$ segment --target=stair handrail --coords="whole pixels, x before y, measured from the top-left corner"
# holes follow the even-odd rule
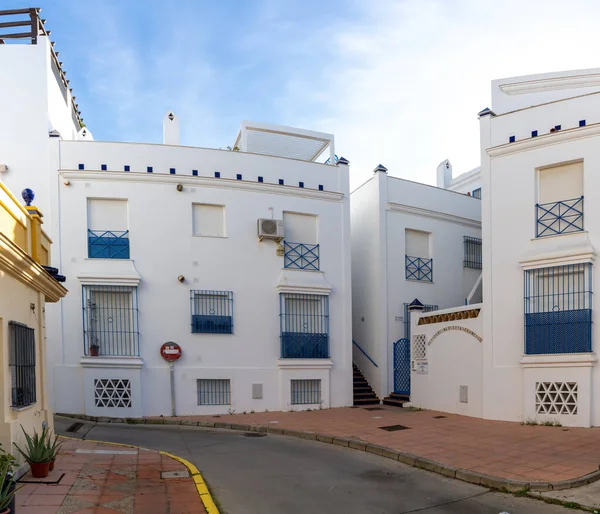
[[[375,362],[366,352],[356,341],[352,340],[353,344],[360,350],[375,367],[379,367],[378,366]]]

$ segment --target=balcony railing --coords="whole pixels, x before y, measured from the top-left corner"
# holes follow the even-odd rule
[[[281,358],[289,358],[296,359],[301,358],[318,359],[329,358],[329,296],[294,293],[280,293],[280,320]]]
[[[291,243],[284,240],[284,267],[286,268],[308,270],[319,270],[319,244],[311,245],[300,243]]]
[[[584,196],[579,198],[542,204],[536,204],[536,216],[537,220],[536,229],[536,237],[542,237],[583,231],[583,204]]]
[[[325,333],[281,332],[281,358],[321,358],[319,359],[329,358],[329,336]]]
[[[433,282],[433,265],[432,258],[426,259],[427,258],[416,257],[405,255],[406,279],[427,282]]]
[[[88,258],[130,259],[129,231],[100,231],[88,230]]]

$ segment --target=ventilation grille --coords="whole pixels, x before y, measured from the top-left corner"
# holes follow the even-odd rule
[[[94,379],[94,394],[96,407],[117,408],[131,408],[132,404],[131,395],[131,381],[126,379]]]
[[[426,335],[422,334],[417,334],[412,336],[412,358],[415,360],[422,360],[427,358],[426,353]]]
[[[575,382],[538,382],[536,385],[536,414],[562,415],[577,415],[578,384]]]

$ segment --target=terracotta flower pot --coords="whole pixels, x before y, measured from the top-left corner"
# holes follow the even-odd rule
[[[10,510],[12,509],[8,508],[7,509],[1,512],[0,513],[1,514],[8,514],[12,511]]]
[[[49,464],[49,470],[50,472],[54,470],[55,463],[55,459],[53,459]]]
[[[90,356],[98,356],[99,354],[99,347],[97,346],[90,346],[89,351],[90,349]]]
[[[49,472],[50,462],[41,463],[37,463],[29,462],[31,470],[32,476],[35,478],[44,478],[48,476]]]

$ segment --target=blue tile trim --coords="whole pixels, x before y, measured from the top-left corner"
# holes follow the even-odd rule
[[[324,186],[323,185],[319,185],[318,187],[319,191],[323,191],[324,190]]]
[[[85,168],[84,164],[78,164],[78,169],[80,170],[84,170]]]
[[[176,174],[176,169],[174,168],[170,168],[170,174]]]
[[[198,176],[198,170],[192,170],[192,175],[194,176]]]
[[[586,126],[586,120],[579,120],[579,127],[583,127]]]
[[[554,127],[556,131],[560,131],[561,129],[561,125],[557,125]]]
[[[515,136],[513,135],[514,136],[510,136],[509,139],[509,143],[514,143],[515,141]]]
[[[538,136],[538,132],[539,131],[535,130],[531,132],[531,137],[536,137]]]
[[[216,171],[214,173],[215,178],[220,178],[221,174],[220,176],[220,172]]]
[[[242,175],[240,174],[236,174],[236,179],[238,180],[242,180]]]
[[[107,169],[107,165],[105,164],[101,164],[101,169],[102,171],[106,171]]]
[[[153,172],[153,168],[150,166],[147,167],[147,172],[150,173],[152,173]]]
[[[125,165],[124,167],[124,171],[127,172],[131,171],[130,170],[130,166],[129,165]]]
[[[304,188],[304,182],[299,182],[299,188]]]
[[[283,179],[279,179],[279,185],[284,185],[284,181]]]
[[[261,183],[263,183],[263,177],[261,176],[258,177],[258,182]]]

